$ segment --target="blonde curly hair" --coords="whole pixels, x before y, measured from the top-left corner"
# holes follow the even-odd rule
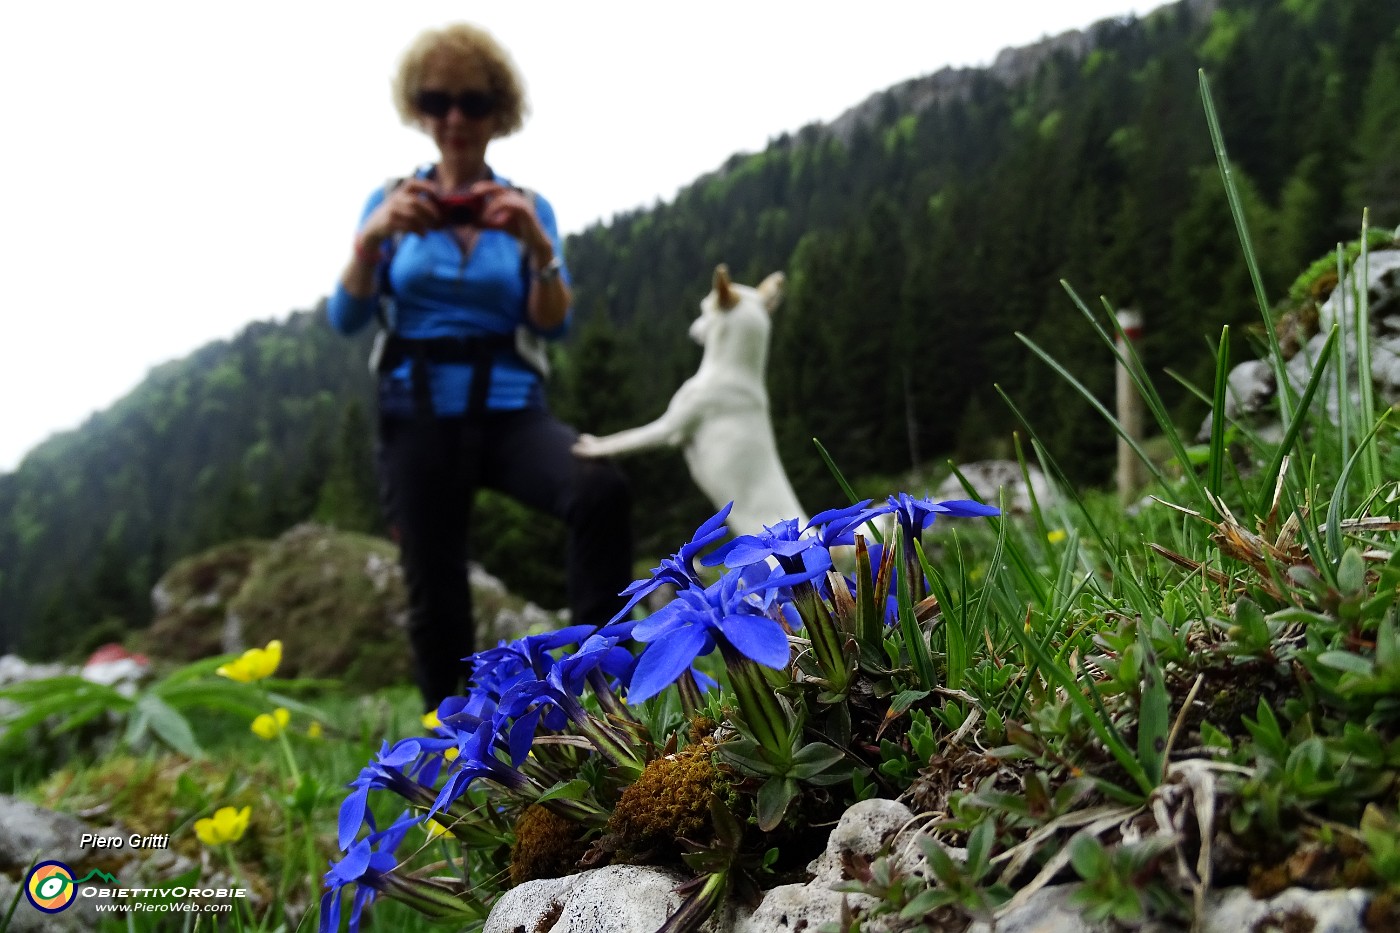
[[[410,126],[419,126],[420,116],[415,103],[428,60],[440,53],[473,61],[482,65],[487,73],[490,90],[498,102],[495,137],[506,136],[520,130],[529,111],[522,79],[512,59],[502,46],[485,30],[467,23],[458,23],[423,31],[405,51],[392,82],[393,101],[403,122]]]

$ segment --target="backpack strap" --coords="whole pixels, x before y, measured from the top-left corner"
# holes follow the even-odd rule
[[[429,365],[433,363],[458,362],[471,364],[473,370],[466,413],[485,411],[492,365],[498,352],[511,351],[544,381],[549,379],[550,367],[545,339],[523,323],[517,326],[513,334],[457,340],[411,340],[395,334],[396,315],[393,310],[393,290],[388,270],[404,234],[395,233],[385,241],[375,273],[376,290],[381,299],[375,313],[379,326],[370,355],[370,371],[381,376],[396,369],[406,359],[411,360],[411,380],[415,407],[420,415],[432,416]],[[529,265],[528,249],[523,241],[517,241],[520,255],[519,265],[523,292],[527,301],[533,278]],[[383,190],[385,199],[406,181],[406,176],[387,180]],[[534,204],[538,195],[529,188],[519,188]]]

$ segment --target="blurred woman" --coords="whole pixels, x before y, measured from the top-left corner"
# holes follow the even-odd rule
[[[461,691],[469,668],[462,661],[476,650],[467,567],[473,501],[479,488],[497,489],[532,508],[565,520],[569,529],[567,584],[574,623],[604,624],[623,606],[618,594],[631,581],[630,496],[624,477],[611,463],[580,461],[569,452],[578,434],[547,409],[538,340],[560,337],[571,320],[570,280],[552,207],[544,197],[515,187],[486,163],[488,145],[520,128],[527,110],[522,82],[509,56],[487,32],[461,23],[421,34],[404,54],[394,81],[394,101],[405,123],[423,130],[437,146],[439,160],[398,183],[372,192],[365,206],[350,260],[327,307],[332,326],[350,335],[378,318],[384,329],[376,367],[379,377],[379,466],[386,509],[398,540],[410,603],[409,631],[417,682],[428,710]]]

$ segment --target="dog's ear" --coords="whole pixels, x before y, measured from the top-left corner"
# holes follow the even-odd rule
[[[784,274],[780,271],[771,274],[760,283],[756,290],[762,300],[767,311],[772,312],[778,307],[782,300],[784,294],[785,278]]]
[[[719,264],[714,272],[713,288],[719,308],[727,311],[739,303],[739,295],[732,288],[727,265]]]

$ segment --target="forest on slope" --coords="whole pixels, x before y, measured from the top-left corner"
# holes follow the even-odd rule
[[[814,451],[815,437],[858,484],[1008,451],[1017,421],[996,390],[1007,393],[1054,451],[1074,451],[1075,482],[1102,483],[1112,462],[1113,436],[1075,393],[1016,338],[1025,333],[1106,399],[1112,384],[1111,361],[1060,283],[1066,280],[1087,302],[1141,310],[1147,322],[1141,350],[1154,377],[1168,369],[1200,385],[1214,362],[1208,347],[1224,325],[1246,330],[1259,316],[1203,117],[1197,71],[1208,75],[1269,297],[1276,301],[1307,262],[1358,231],[1365,206],[1375,227],[1400,224],[1400,4],[1355,0],[1182,0],[1145,17],[1114,20],[1004,56],[990,69],[947,70],[893,87],[836,121],[776,137],[762,152],[738,155],[664,204],[614,217],[568,239],[579,315],[571,339],[557,350],[553,405],[578,427],[598,434],[653,419],[699,358],[685,332],[717,262],[727,262],[738,280],[753,283],[777,268],[789,275],[788,299],[776,314],[769,382],[781,451],[800,497],[811,511],[839,503],[841,494]],[[365,340],[347,341],[330,331],[318,311],[299,311],[281,323],[263,322],[154,371],[136,391],[77,430],[49,439],[0,480],[0,648],[42,658],[77,652],[148,622],[150,585],[175,558],[238,536],[270,536],[308,517],[359,530],[382,531],[371,464],[372,404]],[[477,556],[509,585],[544,605],[561,603],[561,533],[492,498],[480,508]],[[674,453],[652,453],[624,462],[636,488],[640,559],[667,554],[710,512]],[[1188,389],[1159,378],[1183,432],[1193,432],[1204,410]]]

